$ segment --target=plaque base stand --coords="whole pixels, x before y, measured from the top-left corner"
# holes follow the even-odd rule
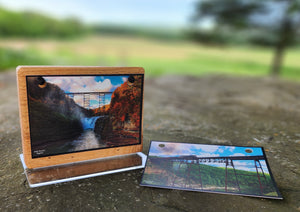
[[[25,164],[23,154],[20,154],[20,158],[30,187],[38,187],[43,186],[76,180],[104,175],[144,168],[145,166],[147,156],[141,152],[137,152],[137,153],[125,155],[103,158],[96,159],[92,160],[66,164],[45,167],[33,169],[28,169]]]

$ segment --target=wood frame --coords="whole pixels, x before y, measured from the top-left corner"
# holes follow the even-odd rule
[[[128,146],[112,147],[105,149],[101,149],[57,155],[36,158],[32,158],[31,141],[30,134],[28,101],[26,76],[34,76],[38,75],[57,76],[64,75],[68,76],[89,75],[105,75],[140,74],[144,75],[144,69],[140,67],[95,67],[87,66],[89,67],[69,66],[64,67],[54,66],[19,66],[17,69],[17,79],[18,89],[20,121],[21,129],[22,145],[24,157],[24,161],[29,169],[36,168],[83,161],[100,158],[134,153],[142,151],[143,139],[143,110],[144,80],[142,83],[141,117],[140,134],[140,142],[142,143]]]

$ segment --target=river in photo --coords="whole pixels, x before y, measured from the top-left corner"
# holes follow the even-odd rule
[[[83,132],[83,133],[80,137],[72,142],[72,146],[74,146],[72,150],[70,152],[85,150],[101,148],[107,147],[108,146],[104,143],[101,143],[101,139],[97,138],[93,130],[87,130]]]
[[[100,118],[102,118],[105,116],[96,116],[92,117],[85,117],[81,119],[82,124],[84,131],[82,135],[77,139],[72,142],[73,150],[72,148],[71,152],[76,151],[86,150],[93,149],[103,148],[107,146],[106,144],[101,142],[101,138],[98,136],[97,138],[96,136],[93,130],[94,130],[96,121]]]

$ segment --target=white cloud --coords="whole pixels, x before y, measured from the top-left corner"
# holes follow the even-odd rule
[[[267,165],[265,161],[266,160],[260,160],[261,165],[264,172],[265,173],[269,174],[269,169],[268,171]]]
[[[220,157],[220,154],[204,153],[200,154],[202,155],[198,155],[198,157]]]
[[[68,90],[71,83],[72,83],[72,79],[71,78],[61,77],[44,77],[46,81],[50,83],[55,84],[60,87],[60,88],[64,90]]]
[[[235,167],[235,169],[237,169],[247,171],[256,171],[254,164],[254,162],[252,161],[235,161],[237,160],[233,161],[233,163]]]
[[[98,95],[89,95],[90,100],[100,101],[99,100],[99,99]],[[100,97],[100,99],[101,99],[101,98]]]
[[[81,106],[83,106],[83,100],[82,96],[76,95],[75,95],[73,99],[74,99],[75,102]]]
[[[106,92],[110,91],[113,86],[110,80],[108,79],[103,80],[105,81],[98,81],[100,82],[95,81],[95,77],[45,77],[46,81],[55,84],[65,91],[74,92]]]
[[[219,146],[215,145],[203,145],[203,147],[201,148],[203,151],[211,153],[216,152],[219,148]]]
[[[122,81],[125,82],[127,82],[128,78],[126,77],[122,77]]]
[[[149,154],[154,155],[196,155],[199,157],[217,157],[221,155],[215,153],[217,150],[219,146],[213,145],[190,144],[186,143],[171,143],[157,142],[153,142],[152,145],[152,153]],[[158,145],[162,144],[166,145],[163,148]]]
[[[88,88],[92,89],[90,90],[96,89],[93,91],[99,91],[106,92],[110,91],[110,90],[113,86],[110,80],[108,79],[106,79],[102,82],[98,82],[93,85],[94,84],[90,84],[90,86]]]
[[[240,153],[236,153],[231,156],[245,156],[245,154]]]
[[[76,93],[89,92],[108,92],[114,87],[109,79],[105,79],[102,81],[98,81],[100,82],[95,81],[95,77],[44,77],[47,82],[54,84],[58,86],[63,90],[66,92]],[[90,104],[91,102],[90,107],[93,108],[98,107],[98,104],[96,104],[92,102],[93,100],[98,102],[102,100],[97,94],[90,94],[89,96]],[[74,95],[73,99],[74,99],[75,102],[81,106],[83,106],[83,99],[84,99],[83,95]],[[110,100],[105,100],[105,104],[109,104]]]
[[[223,153],[224,152],[224,148],[220,148],[219,147],[218,152]]]
[[[235,147],[227,146],[225,147],[224,148],[224,149],[229,151],[232,152],[235,150]]]

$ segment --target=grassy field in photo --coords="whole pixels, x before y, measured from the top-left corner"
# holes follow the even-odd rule
[[[250,171],[228,168],[227,177],[227,183],[225,175],[226,171],[224,167],[217,167],[204,164],[190,164],[189,168],[186,163],[183,165],[172,163],[162,160],[161,163],[152,163],[148,164],[143,177],[142,184],[163,187],[175,188],[193,190],[220,192],[239,193],[252,195],[256,195],[277,196],[276,190],[270,175],[266,173],[259,172],[259,174],[254,171]],[[263,193],[261,193],[258,175],[261,181],[263,189]],[[225,188],[226,183],[227,185],[227,192]]]
[[[134,37],[130,36],[90,35],[66,40],[47,38],[41,39],[3,38],[0,44],[0,58],[3,62],[0,68],[1,71],[21,64],[42,65],[71,65],[114,66],[140,66],[144,67],[148,76],[158,76],[166,74],[185,75],[198,76],[210,74],[222,74],[238,76],[267,76],[269,73],[270,65],[273,55],[273,49],[248,46],[230,46],[226,47],[214,46],[204,46],[190,41],[182,40],[160,40],[148,38]],[[300,81],[300,48],[296,47],[287,51],[285,57],[281,76],[286,79]]]

